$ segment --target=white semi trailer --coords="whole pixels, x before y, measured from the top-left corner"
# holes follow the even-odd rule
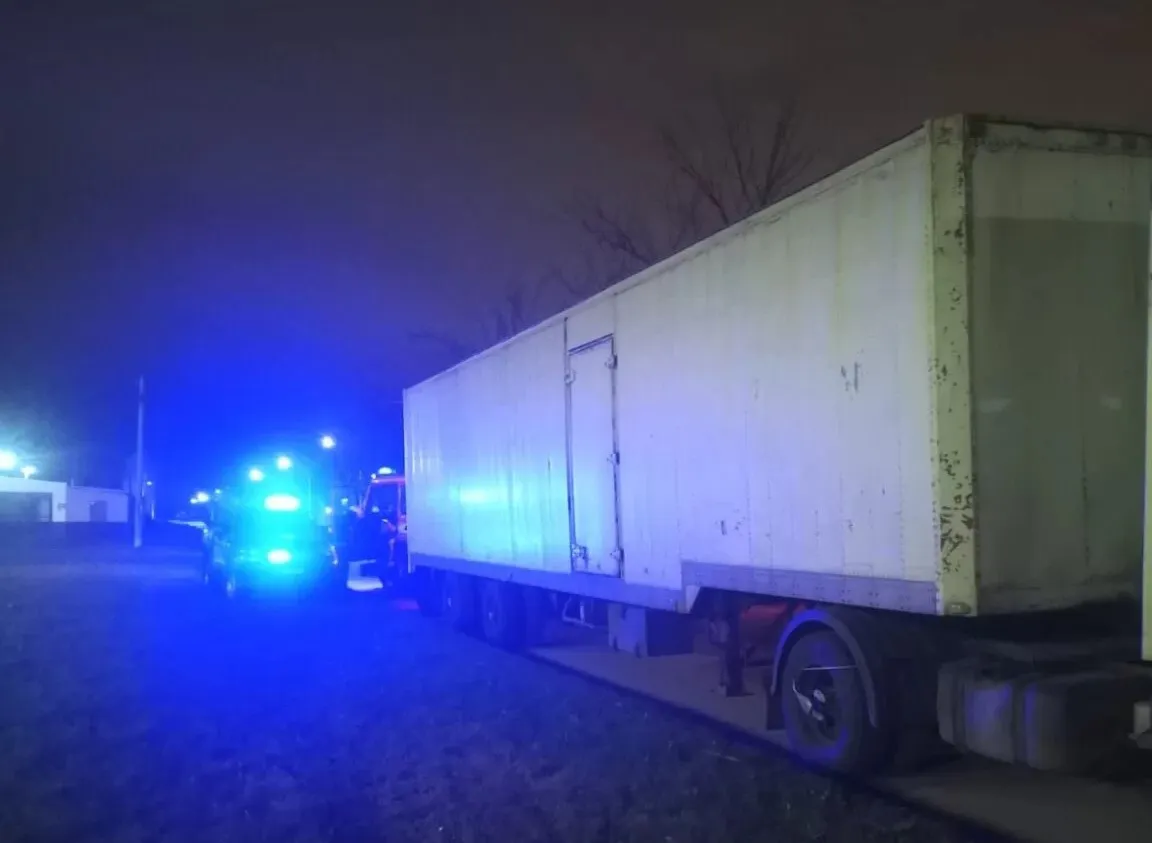
[[[1152,136],[957,116],[927,122],[921,129],[779,203],[406,392],[404,399],[411,564],[459,625],[474,623],[503,644],[521,640],[534,597],[546,591],[609,604],[611,624],[653,635],[706,608],[761,601],[799,607],[780,636],[770,674],[769,720],[782,722],[796,751],[812,761],[859,772],[881,765],[913,736],[932,733],[965,750],[1043,768],[1088,769],[1133,745],[1135,731],[1148,729],[1152,650],[1152,576],[1146,551],[1149,239]]]

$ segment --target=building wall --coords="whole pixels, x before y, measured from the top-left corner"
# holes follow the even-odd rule
[[[60,482],[48,481],[18,477],[0,476],[0,495],[5,496],[0,506],[8,515],[3,516],[3,520],[12,520],[19,511],[21,516],[18,520],[61,522],[65,520],[66,510],[67,484]],[[43,504],[34,506],[30,503],[25,513],[24,501],[33,496],[44,496]]]
[[[126,523],[129,519],[129,495],[124,491],[113,489],[74,486],[67,488],[66,517],[69,522],[93,522]]]

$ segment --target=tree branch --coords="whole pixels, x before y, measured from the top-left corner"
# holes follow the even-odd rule
[[[810,156],[798,148],[798,110],[794,99],[738,101],[718,87],[709,95],[708,123],[702,126],[690,113],[673,125],[658,126],[655,135],[666,169],[669,184],[646,202],[647,213],[631,220],[617,209],[609,210],[602,201],[584,203],[578,211],[569,214],[600,254],[616,260],[622,274],[646,267],[721,229],[732,225],[778,200],[810,163]],[[577,296],[579,289],[560,278],[569,293]],[[600,275],[601,286],[608,279]]]
[[[410,331],[408,337],[411,342],[418,343],[422,342],[438,346],[445,351],[448,356],[457,361],[468,357],[472,353],[470,347],[454,336],[427,330]]]

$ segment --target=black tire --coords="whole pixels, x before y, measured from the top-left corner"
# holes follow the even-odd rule
[[[441,614],[453,628],[459,631],[473,631],[478,624],[477,590],[473,577],[453,572],[445,572],[441,592]]]
[[[479,598],[480,606],[480,626],[485,639],[498,646],[514,650],[524,644],[526,630],[525,603],[523,591],[519,586],[512,583],[489,580],[485,580],[481,585]]]
[[[439,617],[443,608],[442,579],[434,569],[420,567],[412,573],[412,585],[420,614],[425,617]]]
[[[790,649],[783,667],[780,690],[784,726],[791,749],[806,761],[841,772],[861,775],[876,771],[886,750],[883,733],[870,724],[861,672],[868,669],[866,665],[857,664],[843,641],[832,631],[817,631],[803,635]],[[802,699],[814,703],[810,712]]]

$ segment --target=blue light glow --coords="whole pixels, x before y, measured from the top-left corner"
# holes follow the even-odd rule
[[[267,496],[264,500],[264,508],[270,511],[283,512],[294,512],[299,510],[301,502],[299,498],[293,495],[287,494],[274,494]]]
[[[248,479],[253,482],[260,482],[264,480],[265,476],[263,471],[259,467],[254,467],[248,470]]]
[[[323,449],[328,450],[335,448],[336,444],[336,441],[334,437],[330,435],[325,435],[320,438],[320,444]]]
[[[285,564],[291,561],[292,556],[288,550],[282,549],[273,549],[268,552],[266,556],[268,563],[276,565]]]
[[[394,470],[390,467],[386,466],[383,466],[379,468],[377,473],[382,476],[389,476],[395,474]]]
[[[466,505],[477,505],[487,503],[491,501],[492,497],[485,489],[475,488],[462,488],[459,492],[459,502]]]
[[[282,455],[277,457],[276,462],[276,466],[278,470],[285,471],[291,469],[293,464],[291,459],[288,456]]]

